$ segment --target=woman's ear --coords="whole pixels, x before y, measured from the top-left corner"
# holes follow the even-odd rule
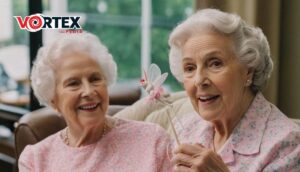
[[[253,78],[254,72],[253,68],[248,68],[247,74],[246,78],[247,76],[246,84],[244,85],[249,86],[253,83]]]
[[[253,68],[248,68],[247,76],[247,80],[251,80],[252,81],[253,80],[254,70]]]

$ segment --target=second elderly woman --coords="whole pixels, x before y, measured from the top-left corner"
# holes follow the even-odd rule
[[[270,55],[268,42],[261,29],[246,24],[239,16],[214,9],[204,9],[196,13],[175,28],[169,38],[170,50],[170,68],[175,77],[182,82],[196,113],[184,116],[182,120],[184,129],[179,128],[181,138],[185,143],[177,147],[173,160],[176,165],[173,170],[183,172],[219,172],[223,171],[242,172],[267,172],[292,172],[300,171],[300,128],[290,120],[275,106],[266,100],[261,92],[265,85],[271,73],[273,64]]]
[[[153,124],[149,124],[106,117],[106,112],[108,108],[109,100],[107,87],[116,81],[116,65],[111,55],[105,46],[101,43],[97,37],[89,33],[84,32],[79,34],[66,34],[52,43],[40,48],[31,74],[32,86],[35,94],[39,101],[43,104],[51,107],[63,116],[67,124],[66,128],[48,137],[37,144],[27,146],[22,153],[19,160],[19,166],[20,172],[47,171],[52,172],[65,171],[88,172],[98,171],[109,172],[152,172],[157,171],[162,172],[169,171],[172,167],[166,153],[169,142],[169,138],[163,129]]]

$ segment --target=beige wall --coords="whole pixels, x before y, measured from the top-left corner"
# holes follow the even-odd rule
[[[267,38],[269,42],[271,50],[271,54],[274,64],[273,71],[270,79],[266,89],[263,92],[267,99],[268,99],[273,103],[277,105],[278,105],[278,90],[279,74],[278,76],[279,70],[279,62],[280,56],[279,58],[280,38],[280,19],[281,21],[280,15],[281,11],[280,4],[280,0],[259,0],[257,1],[256,10],[256,20],[255,25],[259,26],[263,31]]]
[[[279,86],[279,96],[278,100],[280,109],[291,117],[296,118],[300,118],[300,0],[291,0],[285,1],[283,0],[281,5],[282,9],[281,35],[280,58],[279,67],[280,65],[280,70],[279,75],[280,79]]]

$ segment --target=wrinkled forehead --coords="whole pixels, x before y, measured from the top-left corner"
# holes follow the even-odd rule
[[[83,52],[79,52],[69,51],[71,52],[66,52],[62,54],[55,60],[53,68],[55,72],[56,73],[67,68],[73,68],[77,70],[79,70],[88,69],[93,67],[94,71],[96,68],[102,75],[102,69],[100,65],[96,59],[92,57],[91,56],[90,54]]]

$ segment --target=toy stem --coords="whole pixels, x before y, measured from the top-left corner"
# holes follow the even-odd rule
[[[172,121],[172,119],[169,113],[167,113],[168,119],[171,125],[171,128],[175,137],[177,145],[180,145],[180,143],[177,132],[176,131],[174,125]],[[160,102],[167,105],[171,107],[172,113],[173,111],[173,106],[170,104],[164,102],[158,99],[159,101]]]

